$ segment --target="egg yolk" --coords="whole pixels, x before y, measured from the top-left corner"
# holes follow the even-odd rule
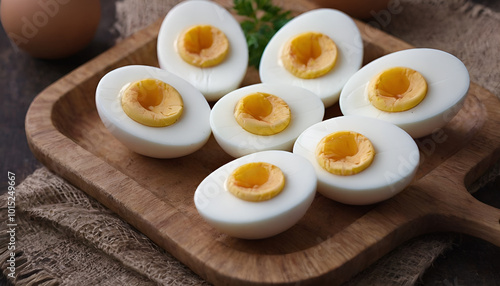
[[[261,135],[274,135],[284,130],[289,124],[291,120],[291,112],[289,107],[285,101],[279,97],[274,95],[260,92],[252,93],[240,99],[237,104],[234,111],[234,116],[238,124],[244,129],[252,134]]]
[[[272,164],[261,162],[251,162],[243,165],[234,170],[232,174],[228,177],[226,185],[228,191],[237,197],[244,200],[258,202],[268,200],[276,196],[283,190],[285,183],[285,178],[283,173],[280,168]]]
[[[406,111],[418,105],[425,97],[427,93],[427,83],[424,77],[418,72],[412,69],[404,67],[394,67],[383,71],[373,78],[370,82],[368,88],[368,97],[372,105],[382,111],[395,112]]]
[[[121,104],[124,111],[129,117],[137,122],[147,126],[158,127],[162,127],[170,125],[176,122],[182,114],[183,110],[183,101],[181,96],[175,88],[158,79],[142,79],[124,86],[121,91]]]
[[[336,62],[338,53],[336,44],[332,39],[322,33],[314,32],[305,32],[290,39],[285,45],[281,55],[281,58],[285,68],[291,73],[297,77],[305,79],[311,79],[320,77],[328,73],[334,66]]]
[[[210,25],[196,25],[189,28],[181,34],[177,42],[177,45],[179,54],[184,61],[192,65],[199,67],[211,67],[220,64],[226,57],[229,51],[229,42],[225,34],[217,28]]]
[[[318,144],[316,148],[316,158],[321,167],[332,174],[341,175],[354,175],[364,170],[370,166],[375,156],[375,150],[370,140],[361,134],[351,131],[338,131],[330,134],[324,137]]]

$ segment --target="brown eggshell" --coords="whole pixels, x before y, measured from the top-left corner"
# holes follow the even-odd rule
[[[377,17],[377,13],[380,13],[380,11],[386,11],[391,12],[392,7],[399,3],[393,3],[389,0],[310,0],[322,7],[332,8],[340,10],[344,12],[352,17],[360,19],[367,19]]]
[[[93,38],[97,29],[100,19],[101,11],[100,0],[2,0],[0,3],[0,12],[2,24],[7,34],[14,44],[32,56],[37,58],[52,59],[68,57],[79,51],[88,45]]]

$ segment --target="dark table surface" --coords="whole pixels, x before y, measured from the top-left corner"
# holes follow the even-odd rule
[[[118,33],[112,28],[115,20],[115,2],[119,0],[107,1],[101,0],[102,8],[102,18],[97,33],[89,46],[72,57],[62,60],[45,60],[35,59],[21,51],[17,50],[9,40],[4,30],[0,25],[0,81],[2,100],[0,107],[0,125],[2,138],[0,142],[1,164],[1,173],[3,177],[0,181],[0,194],[7,192],[7,172],[13,172],[16,176],[16,182],[19,183],[36,169],[42,166],[33,155],[28,147],[24,129],[24,118],[33,98],[45,88],[66,74],[114,45]],[[500,285],[500,248],[479,239],[465,235],[457,235],[456,240],[453,247],[438,258],[426,272],[418,284],[425,285]],[[474,194],[476,198],[500,209],[500,180],[496,179]],[[490,4],[500,6],[492,0],[475,0],[486,5]],[[5,284],[5,277],[1,278],[0,285]]]

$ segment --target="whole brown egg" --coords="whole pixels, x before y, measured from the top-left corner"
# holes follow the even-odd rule
[[[72,55],[81,50],[89,44],[93,38],[99,24],[101,12],[100,0],[2,0],[0,3],[0,16],[1,22],[8,36],[14,44],[32,56],[38,58],[50,59],[63,58]]]
[[[397,5],[400,5],[399,1],[383,0],[310,0],[321,7],[332,8],[340,10],[344,12],[352,17],[360,19],[368,19],[376,16],[381,11],[386,11],[390,13],[396,9],[402,9]]]

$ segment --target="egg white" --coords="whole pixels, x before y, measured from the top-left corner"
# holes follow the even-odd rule
[[[197,188],[194,195],[194,200],[198,213],[211,225],[216,229],[233,237],[249,239],[260,239],[276,235],[288,229],[297,223],[304,215],[314,199],[316,188],[316,176],[313,168],[305,158],[286,151],[270,150],[255,153],[235,159],[215,170],[202,181]],[[285,176],[285,185],[283,190],[275,197],[269,200],[258,202],[252,202],[239,199],[228,191],[225,186],[226,179],[235,169],[242,165],[251,162],[267,162],[280,168]]]
[[[346,84],[340,95],[339,104],[343,115],[359,115],[381,119],[397,125],[409,133],[412,137],[417,138],[428,135],[445,125],[455,116],[463,105],[470,83],[469,74],[464,64],[456,57],[446,52],[435,49],[421,48],[416,48],[396,52],[386,55],[367,64],[352,76]],[[410,110],[399,112],[387,112],[379,110],[370,103],[367,93],[367,86],[372,78],[384,70],[396,66],[408,67],[417,71],[426,79],[428,86],[428,91],[422,102]]]
[[[210,124],[214,137],[223,150],[233,157],[240,157],[254,152],[266,150],[282,150],[291,151],[295,140],[306,128],[322,120],[324,115],[325,110],[322,102],[314,93],[299,87],[283,84],[264,84],[260,83],[240,88],[229,93],[223,97],[213,106],[210,118]],[[281,98],[288,104],[291,112],[291,120],[286,129],[279,133],[265,136],[253,134],[242,128],[237,122],[234,116],[234,109],[240,99],[247,95],[256,92],[262,92],[272,94]]]
[[[397,194],[410,184],[416,173],[420,158],[419,150],[414,140],[402,129],[390,123],[381,120],[357,116],[340,116],[323,121],[310,127],[301,134],[294,145],[293,153],[303,156],[311,162],[316,172],[318,179],[318,191],[326,197],[342,203],[356,205],[363,205],[375,203],[385,200]],[[333,132],[346,130],[358,132],[370,140],[375,150],[375,156],[371,166],[357,174],[348,176],[335,175],[327,171],[320,166],[315,156],[316,147],[322,138]]]
[[[155,67],[139,65],[128,65],[111,71],[102,77],[97,86],[95,100],[98,113],[102,121],[111,134],[115,137],[129,149],[135,152],[146,156],[158,158],[172,158],[187,155],[201,148],[207,141],[211,134],[209,122],[210,108],[202,94],[188,82],[169,72]],[[120,91],[126,84],[146,78],[152,78],[160,80],[174,87],[181,94],[184,104],[184,110],[179,120],[170,126],[162,127],[150,127],[139,123],[130,118],[124,111],[121,105]]]
[[[260,63],[259,72],[260,78],[263,83],[285,83],[305,88],[312,91],[320,97],[326,108],[337,102],[342,88],[349,78],[361,67],[363,58],[363,44],[360,32],[353,20],[347,15],[340,11],[326,8],[322,8],[306,12],[294,18],[279,30],[269,42],[264,51]],[[336,43],[338,51],[338,56],[336,64],[330,72],[320,77],[312,79],[302,79],[291,74],[284,66],[281,60],[281,51],[285,43],[291,38],[301,33],[310,31],[319,32],[328,36]]]
[[[225,8],[214,2],[201,0],[192,0],[182,2],[173,7],[167,14],[163,21],[159,31],[157,45],[157,54],[160,67],[173,73],[185,79],[193,85],[203,93],[207,100],[214,101],[230,91],[236,89],[240,84],[245,76],[248,64],[248,49],[243,31],[239,24],[229,12]],[[225,34],[229,42],[229,51],[223,62],[216,66],[205,68],[200,68],[192,65],[184,61],[178,54],[176,41],[179,35],[186,29],[194,25],[199,25],[201,24],[208,24],[218,28]]]

